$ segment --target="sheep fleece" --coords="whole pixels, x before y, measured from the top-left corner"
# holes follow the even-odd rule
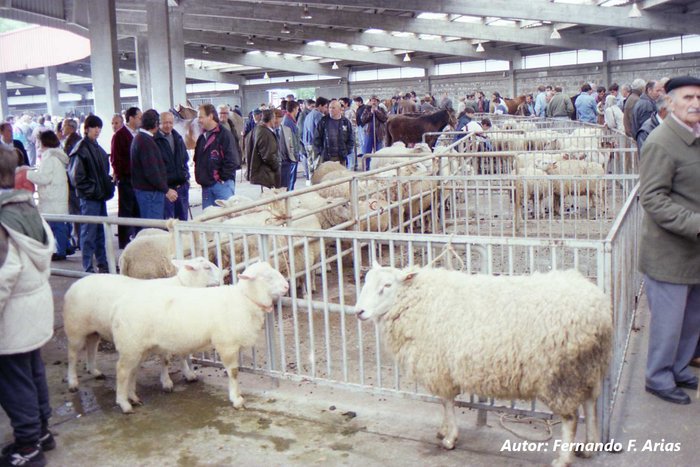
[[[404,283],[397,296],[397,301],[382,321],[385,341],[404,367],[432,393],[444,397],[451,397],[455,389],[499,398],[540,399],[556,412],[571,413],[592,393],[596,393],[609,364],[612,344],[612,325],[610,301],[597,287],[574,270],[512,277],[481,275],[467,275],[460,272],[423,268],[413,279]]]

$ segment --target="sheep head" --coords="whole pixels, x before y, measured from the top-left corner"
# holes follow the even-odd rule
[[[242,273],[238,275],[239,283],[243,289],[243,294],[254,303],[267,312],[271,312],[273,301],[277,300],[289,290],[289,284],[285,278],[267,262],[258,262],[247,267]]]
[[[377,323],[388,312],[396,301],[396,296],[400,287],[409,283],[418,274],[418,270],[401,270],[394,268],[386,267],[382,267],[374,260],[372,268],[366,275],[364,284],[361,290],[359,298],[355,306],[356,312],[358,319],[363,320],[373,319]]]
[[[178,270],[177,276],[182,284],[188,286],[194,286],[203,287],[216,286],[220,285],[221,281],[225,276],[219,267],[209,261],[205,258],[200,256],[191,259],[179,260],[173,259],[172,263]]]

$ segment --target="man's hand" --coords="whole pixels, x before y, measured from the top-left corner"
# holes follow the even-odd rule
[[[176,191],[172,189],[168,189],[168,192],[166,193],[166,197],[170,202],[174,202],[178,199],[178,195]]]

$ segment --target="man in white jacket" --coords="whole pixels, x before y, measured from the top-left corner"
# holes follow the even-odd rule
[[[45,370],[39,350],[53,335],[53,298],[49,282],[51,257],[54,250],[54,239],[49,227],[41,218],[33,202],[31,193],[13,189],[17,158],[13,152],[5,148],[0,148],[0,405],[7,414],[13,427],[15,442],[2,449],[0,466],[44,466],[46,462],[43,452],[54,448],[56,443],[48,429],[48,420],[51,414]]]

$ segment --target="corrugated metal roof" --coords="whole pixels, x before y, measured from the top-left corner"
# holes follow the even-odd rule
[[[0,48],[3,52],[0,57],[0,73],[19,71],[63,64],[82,59],[90,55],[90,41],[86,38],[72,33],[68,31],[56,29],[44,26],[36,26],[0,34]]]

